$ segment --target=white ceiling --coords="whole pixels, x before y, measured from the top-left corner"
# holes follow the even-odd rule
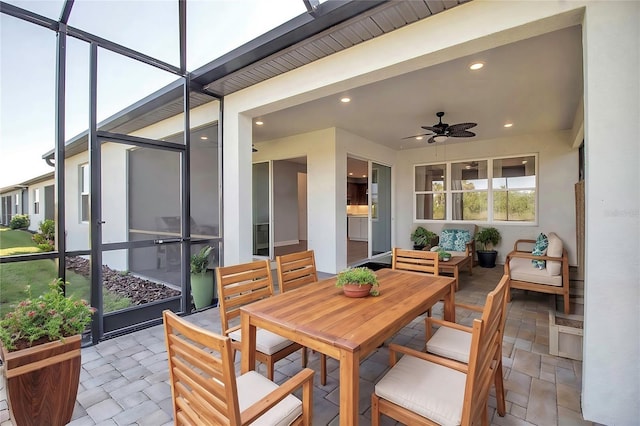
[[[346,104],[339,102],[342,95],[327,97],[259,117],[265,125],[253,127],[253,138],[256,143],[301,133],[332,127],[341,128],[377,143],[396,149],[411,149],[425,146],[427,137],[421,141],[402,138],[424,132],[420,126],[437,124],[436,112],[445,111],[443,122],[450,124],[465,122],[477,122],[477,126],[470,130],[476,133],[477,137],[450,139],[446,143],[472,143],[476,140],[565,129],[570,129],[583,92],[581,29],[576,26],[520,41],[355,89],[344,94],[353,100]],[[469,65],[479,60],[486,65],[479,71],[469,71]],[[502,126],[507,122],[513,122],[513,127],[507,129]]]

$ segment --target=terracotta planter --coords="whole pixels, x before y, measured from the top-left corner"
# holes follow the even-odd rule
[[[343,291],[345,296],[355,298],[359,298],[368,296],[372,286],[371,284],[362,285],[354,284],[345,284],[343,287]]]
[[[30,425],[40,425],[63,426],[70,422],[73,412],[77,394],[81,364],[81,336],[77,335],[65,338],[64,342],[56,341],[13,352],[8,352],[2,347],[2,356],[5,367],[4,372],[6,382],[7,396],[13,424],[17,426]]]

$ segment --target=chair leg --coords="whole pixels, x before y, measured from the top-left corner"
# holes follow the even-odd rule
[[[566,314],[570,314],[570,298],[568,293],[565,293],[563,297],[564,303],[564,313]]]
[[[267,378],[272,381],[273,381],[274,377],[274,362],[271,360],[269,360],[269,361],[264,364],[266,364],[267,372]]]
[[[371,426],[379,426],[380,419],[379,404],[379,397],[374,393],[372,393],[371,406]]]
[[[307,349],[308,348],[304,347],[302,349],[302,354],[301,358],[302,362],[302,367],[305,368],[307,367],[308,360],[307,353]]]
[[[321,385],[324,386],[326,385],[327,370],[326,367],[327,358],[325,354],[320,354],[321,372]]]
[[[504,391],[503,372],[502,366],[502,362],[500,361],[496,368],[495,378],[494,376],[496,394],[497,410],[499,416],[504,417],[506,413],[506,407]]]

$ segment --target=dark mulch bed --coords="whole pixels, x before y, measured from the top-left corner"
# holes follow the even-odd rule
[[[139,305],[180,295],[180,291],[175,290],[160,284],[134,276],[128,273],[123,273],[113,270],[108,267],[103,265],[102,269],[103,281],[103,285],[108,290],[130,299],[132,304]],[[86,277],[90,277],[90,265],[89,260],[79,257],[68,257],[66,260],[66,267],[71,270]]]

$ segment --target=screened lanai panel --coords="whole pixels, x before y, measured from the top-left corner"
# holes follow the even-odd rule
[[[171,64],[179,67],[179,42],[178,1],[75,1],[69,20],[69,25]],[[120,76],[125,77],[126,73]]]
[[[98,123],[119,113],[172,82],[179,79],[176,75],[104,49],[98,49],[97,114]],[[100,125],[100,129],[105,128]]]
[[[307,11],[302,0],[280,0],[276,1],[254,0],[244,0],[240,1],[203,1],[187,2],[187,68],[191,71],[200,67]]]
[[[64,0],[52,0],[42,1],[24,0],[20,1],[10,0],[3,0],[5,2],[35,13],[46,17],[50,19],[59,20],[64,4]]]
[[[0,109],[2,113],[2,124],[0,128],[0,143],[2,147],[0,158],[0,188],[20,183],[54,170],[42,158],[43,154],[54,147],[55,135],[55,117],[56,35],[52,31],[20,20],[4,14],[0,14],[0,49],[2,57],[0,61]]]

